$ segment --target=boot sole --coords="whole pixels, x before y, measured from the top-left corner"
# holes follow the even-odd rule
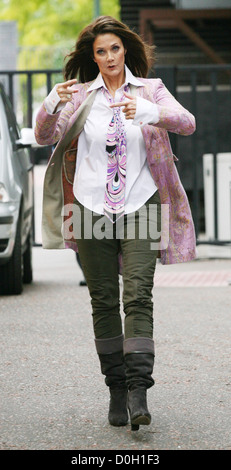
[[[126,426],[128,423],[128,421],[121,422],[117,423],[109,421],[109,424],[115,427],[119,427]]]
[[[136,431],[139,430],[139,426],[142,425],[150,425],[151,421],[151,417],[150,416],[142,415],[138,416],[138,417],[131,420],[131,429],[132,431]]]

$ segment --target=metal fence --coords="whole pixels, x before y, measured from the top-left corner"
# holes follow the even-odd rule
[[[197,131],[185,140],[182,136],[171,134],[170,138],[174,153],[181,156],[177,165],[180,176],[189,198],[196,230],[197,243],[228,244],[231,240],[219,240],[218,231],[217,180],[217,153],[222,152],[231,152],[231,112],[231,64],[226,65],[201,65],[157,66],[154,71],[150,71],[149,77],[160,77],[173,95],[188,109],[195,115],[197,123]],[[4,84],[13,106],[19,122],[22,127],[33,127],[36,108],[51,90],[55,83],[63,81],[61,69],[54,70],[33,70],[11,71],[0,71],[0,79]],[[200,234],[204,232],[205,228],[203,172],[203,158],[204,153],[211,153],[213,157],[213,209],[214,237],[204,241],[200,238]]]

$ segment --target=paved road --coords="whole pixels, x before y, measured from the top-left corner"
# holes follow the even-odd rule
[[[157,275],[163,281],[154,288],[155,308],[155,337],[156,345],[155,386],[148,391],[149,406],[153,416],[152,424],[132,433],[129,426],[118,428],[111,427],[107,422],[108,392],[101,374],[95,350],[91,319],[91,308],[87,288],[78,286],[82,276],[72,251],[49,251],[34,247],[34,284],[25,288],[22,296],[0,297],[1,397],[1,426],[0,449],[39,450],[71,449],[162,450],[231,449],[231,426],[230,399],[231,387],[230,364],[230,319],[231,287],[228,282],[230,272],[230,259],[216,260],[211,261],[204,259],[182,265],[165,267],[157,265]],[[204,273],[207,285],[183,285],[182,278],[188,279],[188,273]],[[177,276],[181,278],[181,286],[170,285]],[[212,273],[220,280],[214,287]],[[225,286],[223,282],[225,271],[227,275]]]

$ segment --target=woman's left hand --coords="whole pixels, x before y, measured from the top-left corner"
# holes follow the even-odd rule
[[[125,92],[124,91],[124,95],[130,100],[116,103],[115,103],[109,106],[112,108],[117,107],[124,107],[123,111],[126,119],[134,119],[135,117],[137,104],[137,100],[136,97],[133,96]]]

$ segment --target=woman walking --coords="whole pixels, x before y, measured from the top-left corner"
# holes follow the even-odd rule
[[[181,106],[169,92],[160,79],[146,79],[152,49],[143,43],[140,37],[121,22],[108,16],[98,18],[84,29],[78,37],[74,51],[68,57],[64,71],[65,81],[56,85],[44,102],[37,116],[36,139],[42,145],[57,143],[47,168],[44,185],[43,220],[43,248],[72,248],[78,251],[91,299],[95,344],[105,381],[110,390],[109,421],[112,426],[123,426],[127,424],[129,412],[132,431],[139,429],[139,425],[149,425],[152,419],[147,404],[147,389],[153,386],[154,347],[153,332],[153,302],[152,295],[156,262],[159,255],[163,264],[182,262],[195,259],[195,235],[189,204],[176,169],[167,131],[185,135],[191,135],[195,129],[195,120],[191,113]],[[120,309],[119,273],[123,279],[123,309],[125,316],[123,325]],[[165,229],[165,235],[160,235],[161,222]]]

